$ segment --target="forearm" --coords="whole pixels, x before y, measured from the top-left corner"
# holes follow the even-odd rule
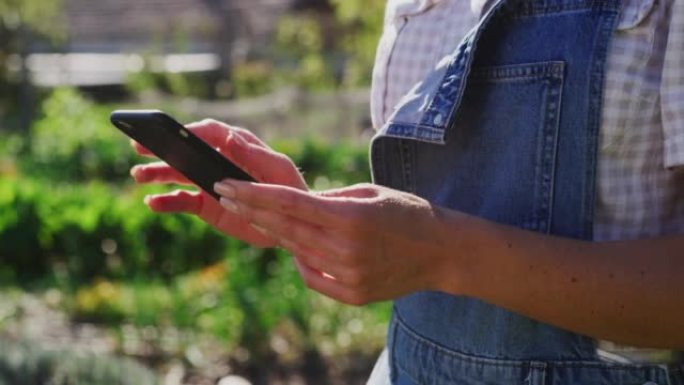
[[[444,217],[441,236],[458,243],[459,248],[469,254],[460,258],[444,258],[452,264],[442,271],[463,271],[443,276],[444,290],[459,294],[464,293],[544,322],[593,337],[636,346],[670,348],[684,348],[684,236],[635,241],[594,243],[548,236],[494,223],[449,211]],[[454,249],[446,241],[444,255],[454,255]],[[462,282],[455,283],[450,277],[464,277]]]

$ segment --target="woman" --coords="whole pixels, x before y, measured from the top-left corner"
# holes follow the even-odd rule
[[[345,303],[356,305],[390,299],[396,301],[388,336],[388,359],[381,359],[371,383],[416,384],[546,384],[621,384],[684,383],[678,355],[668,351],[684,348],[684,235],[684,83],[684,2],[676,0],[502,0],[498,1],[430,0],[390,0],[377,57],[372,95],[373,122],[378,131],[370,147],[374,183],[321,192],[309,192],[294,164],[246,131],[208,120],[189,127],[263,183],[257,184],[227,181],[216,186],[221,206],[203,193],[176,192],[147,198],[147,204],[157,212],[191,212],[225,233],[259,246],[279,246],[291,251],[303,279],[310,288]],[[138,182],[186,182],[164,164],[136,167],[132,173]],[[664,349],[663,354],[644,358],[641,349],[619,348],[623,345]]]

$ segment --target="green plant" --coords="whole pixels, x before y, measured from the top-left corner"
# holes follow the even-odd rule
[[[325,47],[322,26],[315,14],[301,14],[297,15],[287,15],[282,18],[278,25],[276,36],[276,52],[279,57],[279,62],[277,74],[277,81],[282,84],[293,85],[306,90],[318,90],[334,88],[338,83],[333,69],[334,64],[329,47]]]
[[[226,238],[194,217],[183,215],[153,215],[143,206],[142,199],[146,192],[160,191],[160,187],[131,190],[113,188],[100,182],[93,182],[83,185],[55,185],[49,182],[11,177],[1,177],[0,185],[0,254],[5,266],[10,267],[14,276],[24,281],[62,272],[72,281],[91,280],[96,277],[169,277],[207,265],[221,259],[225,249]]]
[[[385,1],[381,0],[331,0],[334,6],[336,19],[340,25],[342,39],[341,44],[341,49],[346,56],[343,80],[343,85],[353,87],[370,85],[373,64],[375,59],[375,51],[382,32],[384,15]]]
[[[309,12],[287,15],[280,20],[277,30],[275,47],[276,61],[276,79],[281,84],[294,85],[307,90],[317,90],[341,87],[368,87],[370,83],[376,48],[382,31],[385,2],[381,0],[331,0],[333,12],[332,19],[320,14]]]
[[[26,61],[31,50],[31,46],[38,42],[42,45],[53,45],[63,40],[65,36],[65,30],[60,21],[62,0],[0,0],[0,129],[27,129],[34,113],[34,105],[42,92],[31,85],[29,69]]]
[[[274,85],[274,70],[273,65],[269,62],[263,61],[250,61],[234,65],[232,71],[232,91],[235,97],[240,98],[259,96],[273,91]]]
[[[25,175],[63,181],[79,181],[91,179],[121,180],[128,177],[128,170],[139,159],[132,151],[125,137],[111,127],[108,116],[112,108],[105,105],[97,105],[85,98],[74,89],[65,88],[55,90],[44,102],[41,108],[41,118],[33,125],[27,153],[20,159],[21,170]]]

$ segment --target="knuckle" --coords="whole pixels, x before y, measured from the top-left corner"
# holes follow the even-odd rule
[[[270,155],[273,159],[280,167],[285,168],[291,168],[295,167],[293,162],[287,155],[271,150],[264,149],[265,152]]]
[[[298,209],[302,204],[302,197],[296,194],[291,194],[287,195],[283,194],[282,199],[279,199],[280,203],[280,209],[284,212],[291,212]]]
[[[365,276],[362,272],[355,270],[353,270],[347,274],[346,279],[345,279],[347,284],[352,287],[357,289],[363,287],[365,283]]]
[[[346,204],[337,206],[337,213],[344,218],[344,222],[349,229],[354,229],[364,222],[367,215],[365,207],[359,204],[355,204],[346,203]]]
[[[294,221],[288,218],[284,224],[285,232],[289,232],[292,238],[292,239],[296,239],[300,241],[308,242],[312,241],[311,232],[306,228],[294,226]]]
[[[200,122],[201,125],[208,126],[220,125],[220,122],[215,119],[211,118],[206,118],[201,121]]]

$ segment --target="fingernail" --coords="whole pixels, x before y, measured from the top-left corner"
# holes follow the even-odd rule
[[[152,198],[152,195],[146,195],[144,198],[144,202],[146,205],[150,205],[149,204]]]
[[[235,214],[239,214],[239,210],[237,205],[233,200],[226,198],[221,197],[223,198],[220,199],[220,204],[226,209],[231,212]]]
[[[219,194],[225,197],[230,198],[234,198],[235,196],[235,188],[227,183],[223,182],[219,182],[214,185],[214,190]]]
[[[269,232],[265,229],[259,226],[254,224],[250,224],[251,227],[258,232],[265,236],[270,236]]]
[[[131,176],[135,178],[135,175],[139,167],[140,166],[135,166],[131,168],[130,171],[129,170]]]

